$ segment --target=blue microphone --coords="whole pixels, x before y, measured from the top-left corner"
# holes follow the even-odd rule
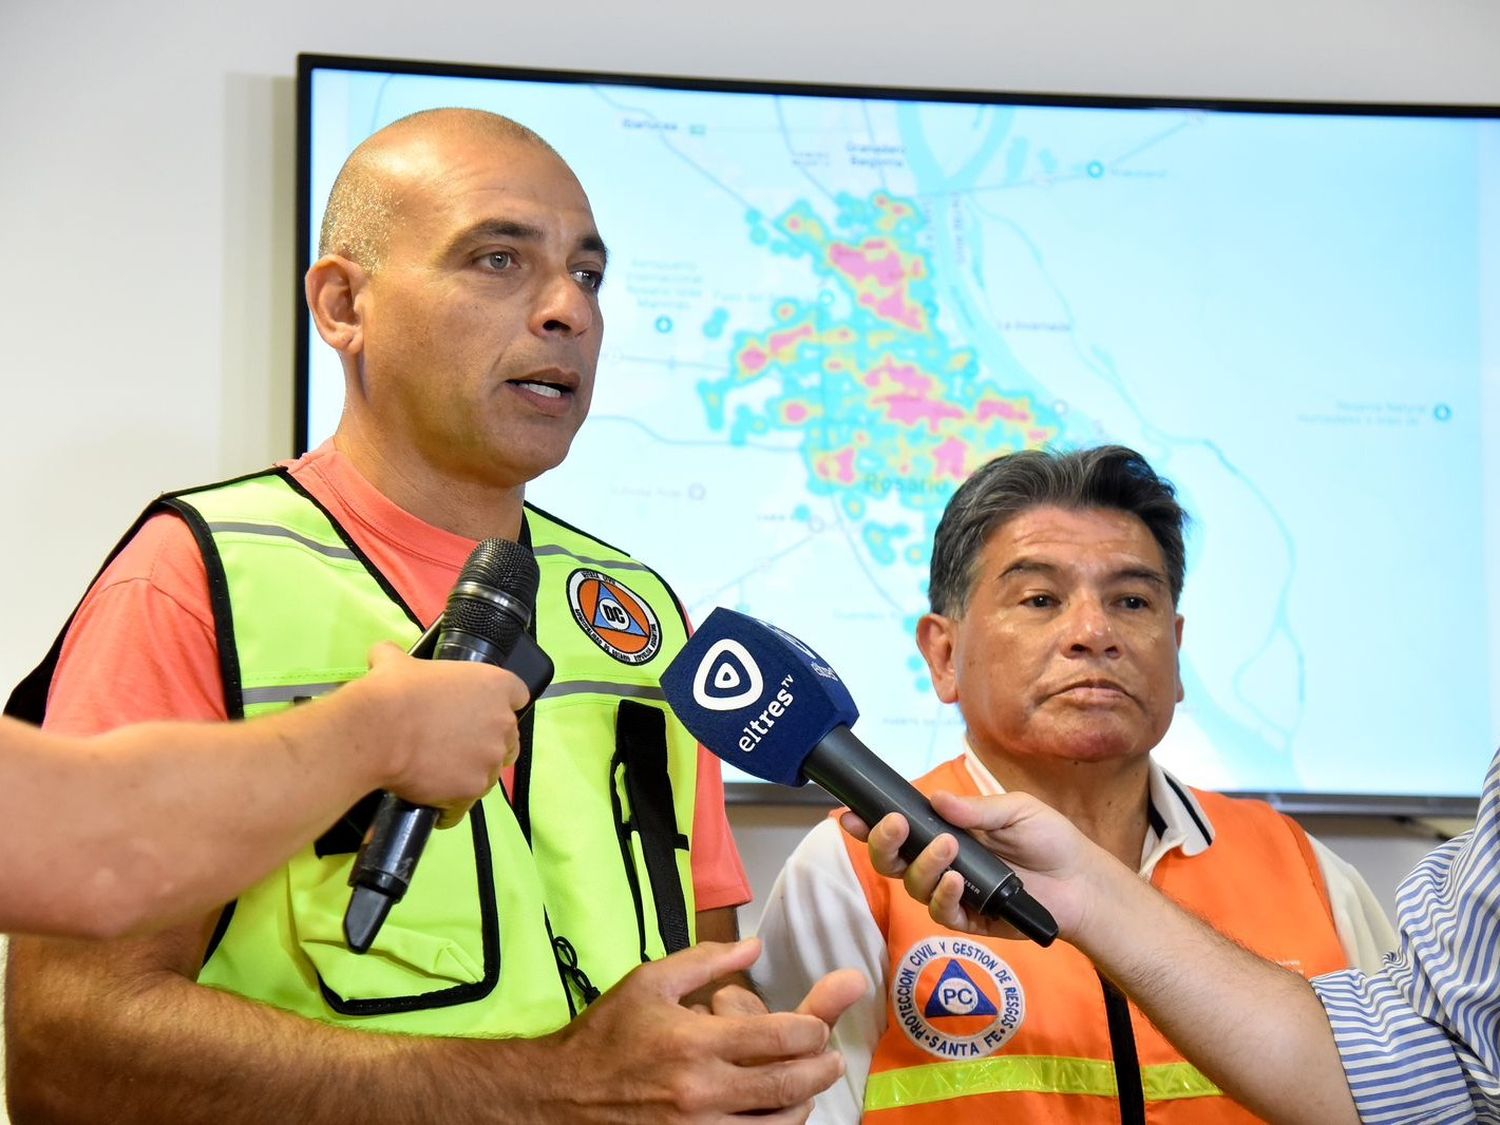
[[[1027,893],[1015,872],[970,835],[940,818],[926,798],[850,732],[859,713],[845,685],[827,662],[803,642],[783,630],[731,610],[716,607],[665,671],[661,681],[669,705],[688,730],[719,758],[760,779],[797,788],[812,779],[871,826],[891,811],[903,814],[911,829],[899,853],[909,862],[940,834],[949,833],[959,842],[959,853],[951,865],[964,879],[963,903],[984,916],[1003,919],[1040,946],[1050,945],[1059,931],[1050,913]]]

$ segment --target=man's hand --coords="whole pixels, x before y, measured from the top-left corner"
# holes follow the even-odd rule
[[[732,944],[706,943],[636,969],[566,1028],[538,1043],[553,1048],[537,1060],[549,1067],[550,1119],[574,1122],[628,1123],[723,1122],[742,1114],[755,1114],[757,1122],[803,1122],[811,1109],[811,1099],[839,1078],[843,1060],[825,1049],[831,1023],[866,987],[860,973],[832,973],[812,989],[796,1013],[767,1013],[759,998],[737,985],[719,989],[710,1002],[712,1009],[683,1007],[682,998],[726,975],[747,969],[759,953],[759,942],[751,939]]]
[[[869,991],[870,983],[865,974],[855,969],[844,969],[827,974],[815,983],[795,1009],[795,1013],[816,1016],[831,1030],[844,1011]],[[699,1005],[694,1009],[722,1016],[751,1016],[765,1014],[769,1011],[763,999],[753,991],[736,984],[728,984],[714,992],[707,1006]]]
[[[1022,879],[1028,892],[1054,915],[1062,938],[1073,941],[1086,924],[1092,899],[1091,885],[1108,864],[1121,867],[1058,812],[1028,794],[1012,793],[987,797],[961,797],[940,791],[931,798],[935,811],[956,827],[968,830],[984,846],[1006,861]],[[871,828],[848,811],[841,816],[841,825],[857,838],[866,840],[872,864],[882,875],[901,878],[910,896],[928,905],[931,918],[947,928],[980,935],[1012,939],[1021,936],[1006,922],[977,914],[962,905],[963,878],[949,867],[957,856],[957,842],[951,834],[941,834],[908,865],[897,852],[909,833],[906,818],[892,812]]]
[[[363,740],[379,748],[379,760],[389,764],[389,774],[380,784],[408,801],[441,809],[440,828],[458,824],[471,805],[495,785],[502,769],[512,764],[520,752],[517,713],[528,701],[527,689],[516,676],[499,668],[477,662],[420,660],[410,657],[394,645],[381,642],[370,651],[370,673],[341,689],[333,698],[351,694],[346,703],[366,709],[367,732]]]

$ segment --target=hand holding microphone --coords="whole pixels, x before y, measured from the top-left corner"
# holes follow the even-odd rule
[[[441,618],[414,646],[412,654],[439,660],[479,662],[510,670],[523,681],[533,702],[550,681],[553,669],[550,661],[527,635],[540,575],[530,549],[504,539],[487,539],[475,547],[462,571]],[[345,937],[351,949],[362,954],[369,949],[393,905],[404,897],[423,849],[440,814],[437,808],[410,802],[388,792],[382,799],[350,873],[349,884],[354,888],[344,919]]]
[[[318,701],[319,713],[336,715],[345,726],[324,737],[345,739],[350,753],[371,760],[385,760],[375,784],[415,805],[431,806],[439,810],[438,828],[449,828],[460,822],[470,807],[495,785],[502,770],[514,764],[519,751],[518,716],[530,700],[522,680],[500,668],[483,664],[443,662],[415,658],[394,644],[382,641],[370,651],[370,673]]]
[[[893,811],[905,817],[910,829],[898,851],[907,862],[914,860],[939,834],[951,834],[958,846],[950,867],[963,878],[963,901],[972,911],[1007,921],[1022,934],[1045,947],[1058,935],[1052,915],[1029,895],[1013,870],[969,835],[938,816],[926,798],[856,738],[849,729],[859,714],[843,682],[820,656],[788,633],[721,607],[711,613],[661,677],[669,705],[692,734],[720,758],[757,777],[792,787],[814,780],[871,826]]]
[[[1141,884],[1138,874],[1095,845],[1066,817],[1029,793],[1014,792],[985,796],[963,796],[939,791],[931,797],[935,810],[948,822],[971,833],[986,849],[1000,856],[1023,877],[1028,888],[1056,919],[1060,935],[1077,947],[1087,949],[1085,925],[1091,915],[1108,925],[1112,914],[1098,906],[1114,897],[1120,880]],[[952,841],[938,840],[909,862],[900,855],[905,829],[896,817],[867,827],[845,812],[840,823],[857,838],[867,839],[870,862],[877,872],[901,880],[909,896],[927,905],[931,918],[947,929],[995,938],[1014,938],[1015,930],[1004,921],[972,911],[962,900],[962,882],[951,869]]]

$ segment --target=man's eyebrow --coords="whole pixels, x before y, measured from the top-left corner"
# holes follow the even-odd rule
[[[1146,582],[1164,589],[1169,589],[1170,585],[1165,574],[1148,566],[1126,567],[1112,573],[1110,577],[1115,581],[1125,581],[1134,580]]]
[[[450,243],[450,252],[459,250],[470,245],[494,239],[524,242],[534,242],[542,240],[546,234],[540,227],[513,220],[483,220],[460,232]],[[579,238],[577,249],[597,254],[607,262],[608,251],[601,237],[595,232]]]
[[[1125,566],[1110,572],[1107,577],[1110,582],[1141,581],[1166,589],[1171,588],[1166,575],[1150,566],[1138,566]],[[1014,561],[998,576],[1001,582],[1015,576],[1034,574],[1046,577],[1055,577],[1062,569],[1056,565],[1042,560],[1023,557]]]
[[[601,260],[601,265],[607,265],[608,257],[608,250],[601,236],[596,233],[582,237],[579,242],[579,249],[597,254]]]
[[[508,220],[483,220],[465,229],[455,236],[450,245],[452,250],[474,243],[495,239],[523,241],[537,241],[543,238],[544,232],[538,227],[529,224]]]
[[[1044,576],[1055,576],[1058,572],[1059,568],[1054,565],[1038,560],[1024,557],[1013,562],[998,576],[1000,581],[1004,581],[1014,576],[1029,574],[1038,574]]]

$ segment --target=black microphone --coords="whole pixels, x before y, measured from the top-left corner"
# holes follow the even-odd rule
[[[465,660],[505,667],[519,651],[524,667],[513,670],[529,685],[532,701],[551,679],[552,663],[527,635],[539,581],[538,567],[530,548],[505,539],[486,539],[477,545],[463,568],[440,619],[415,645],[411,652],[440,660]],[[353,890],[343,923],[348,946],[357,953],[367,952],[393,905],[404,897],[419,859],[440,813],[436,808],[412,804],[387,791],[357,854],[348,881]]]
[[[1026,892],[1016,872],[967,833],[942,820],[925,797],[848,730],[859,716],[848,690],[830,666],[803,642],[775,627],[721,607],[712,612],[665,671],[661,682],[669,705],[691,733],[718,757],[761,779],[796,787],[813,780],[871,825],[892,811],[904,815],[911,829],[899,853],[909,862],[940,834],[949,833],[958,841],[959,853],[951,865],[964,879],[963,903],[985,916],[1003,919],[1040,946],[1050,945],[1059,931],[1050,913]]]

